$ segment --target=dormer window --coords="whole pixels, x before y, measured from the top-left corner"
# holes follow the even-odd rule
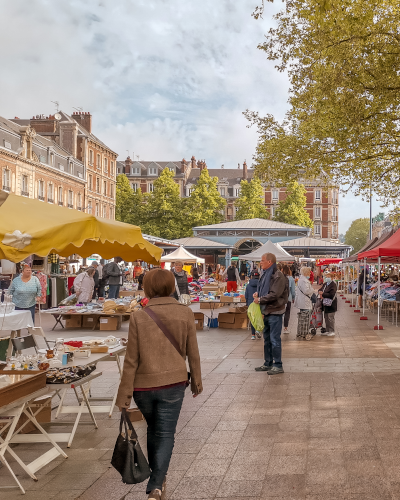
[[[131,167],[131,175],[139,175],[140,173],[140,167]]]
[[[157,167],[149,167],[148,171],[148,175],[157,175]]]

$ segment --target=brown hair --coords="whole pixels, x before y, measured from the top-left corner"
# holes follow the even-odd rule
[[[267,254],[263,254],[263,255],[267,261],[271,261],[274,265],[276,262],[276,258],[275,254],[271,253],[265,253]]]
[[[158,268],[152,270],[145,274],[143,281],[143,288],[146,296],[150,299],[156,296],[163,297],[168,297],[174,292],[175,288],[175,278],[172,272],[165,269]]]
[[[288,265],[284,265],[282,269],[283,274],[287,276],[288,275],[290,275],[290,270]]]

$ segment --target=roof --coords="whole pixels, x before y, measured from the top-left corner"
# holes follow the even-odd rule
[[[366,244],[357,252],[342,260],[342,262],[347,263],[353,262],[357,262],[357,258],[358,254],[363,252],[369,249],[374,247],[376,242],[378,241],[378,240],[377,236],[371,240],[368,240]]]
[[[293,261],[296,259],[283,249],[279,244],[275,244],[269,240],[259,248],[248,254],[242,255],[241,258],[251,261],[260,261],[262,257],[265,253],[273,253],[276,257],[276,261]]]
[[[219,181],[227,180],[229,184],[239,184],[243,179],[243,168],[231,169],[213,169],[209,168],[208,172],[211,177],[218,177]],[[195,168],[190,171],[187,182],[196,182],[200,176],[201,172],[200,168]],[[254,170],[248,169],[247,174],[247,179],[251,180],[254,174]]]
[[[233,247],[204,238],[198,237],[189,237],[185,238],[181,238],[172,241],[188,248],[211,248],[220,249],[233,248]]]
[[[148,241],[156,245],[156,246],[165,247],[163,246],[170,247],[178,247],[179,245],[173,241],[158,237],[157,237],[150,235],[144,234],[142,233],[143,238]]]
[[[205,259],[196,256],[187,251],[183,246],[181,246],[171,253],[161,257],[161,262],[169,262],[182,261],[188,263],[194,263],[199,262],[204,263]]]
[[[342,244],[343,243],[338,243],[327,240],[312,238],[304,237],[302,238],[298,238],[286,241],[279,242],[283,248],[305,248],[309,247],[320,248],[343,248],[341,249],[352,248],[348,245]]]
[[[398,229],[393,235],[393,228],[391,231],[383,235],[375,244],[371,249],[364,252],[358,254],[358,260],[366,259],[376,261],[379,257],[383,257],[383,261],[388,262],[400,262],[400,232]]]
[[[225,222],[218,224],[208,225],[192,228],[196,230],[213,229],[219,230],[230,229],[285,229],[306,230],[310,230],[310,228],[303,227],[284,223],[275,221],[268,219],[255,218],[251,219]]]

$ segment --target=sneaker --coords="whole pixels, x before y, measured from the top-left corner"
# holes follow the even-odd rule
[[[162,491],[158,489],[153,489],[155,490],[152,490],[148,497],[148,500],[161,500]]]
[[[251,340],[256,340],[256,336],[252,335],[251,338]]]
[[[330,333],[326,333],[326,334],[328,337],[332,337],[335,336],[335,332],[328,332]]]
[[[261,365],[260,367],[256,367],[255,370],[256,371],[267,371],[267,373],[270,369],[271,371],[272,366]]]
[[[274,366],[268,370],[268,375],[274,375],[284,373],[284,372],[283,368],[276,367]]]
[[[283,331],[283,333],[289,333],[288,329],[286,326]]]
[[[321,330],[321,336],[326,336],[329,334],[326,332],[322,332]]]
[[[259,340],[260,338],[261,340],[262,336],[261,332],[256,332],[256,335]]]

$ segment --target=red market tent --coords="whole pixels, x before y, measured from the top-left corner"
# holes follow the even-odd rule
[[[372,249],[358,254],[358,260],[363,260],[365,259],[370,262],[377,262],[379,258],[381,263],[400,263],[400,230],[398,230],[390,237],[384,241],[377,245]]]
[[[338,264],[342,262],[342,259],[340,258],[328,258],[324,259],[318,259],[316,262],[316,266],[324,266],[332,264]]]

